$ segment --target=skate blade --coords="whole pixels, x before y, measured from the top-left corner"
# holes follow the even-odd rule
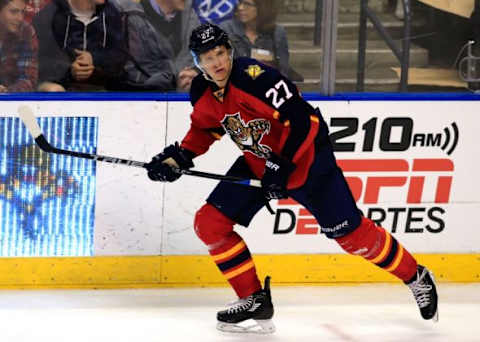
[[[248,320],[243,322],[237,323],[231,323],[217,322],[217,329],[223,332],[234,333],[243,333],[266,334],[270,334],[275,332],[275,326],[272,320]]]
[[[432,318],[432,321],[436,323],[438,323],[439,319],[439,315],[438,308],[437,306],[437,310]]]

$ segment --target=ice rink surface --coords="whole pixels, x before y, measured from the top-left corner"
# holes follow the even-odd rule
[[[451,342],[480,341],[480,284],[439,284],[438,288],[440,299],[440,321],[436,323],[422,320],[412,295],[406,286],[385,284],[377,285],[296,287],[280,287],[272,283],[272,294],[276,312],[274,318],[277,331],[272,335],[242,334],[229,334],[216,331],[216,311],[222,308],[225,303],[233,299],[233,292],[227,288],[202,288],[110,290],[0,290],[0,342],[37,341],[82,342],[194,342],[241,341],[338,342],[382,341],[421,342],[440,341]]]

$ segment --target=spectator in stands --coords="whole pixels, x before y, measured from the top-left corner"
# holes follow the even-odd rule
[[[24,13],[26,5],[25,0],[0,0],[0,93],[11,92],[26,92],[35,90],[38,76],[38,62],[37,58],[38,48],[38,42],[34,30],[29,24],[24,21]]]
[[[182,91],[188,91],[193,79],[199,72],[194,66],[193,59],[188,48],[188,44],[191,33],[200,23],[197,15],[193,9],[191,0],[140,0],[140,5],[139,9],[143,11],[147,19],[154,28],[158,36],[156,40],[162,45],[156,47],[160,47],[165,52],[173,56],[177,86],[177,90]],[[158,43],[150,42],[150,45]],[[131,33],[134,29],[129,30]]]
[[[88,91],[109,89],[121,73],[126,59],[126,45],[124,41],[122,19],[121,14],[115,6],[106,0],[52,0],[34,19],[34,24],[39,40],[39,91]]]
[[[219,24],[224,21],[231,19],[233,16],[235,8],[237,4],[238,0],[193,0],[193,6],[202,24],[203,23],[208,22],[216,24]]]
[[[278,6],[275,0],[239,0],[233,20],[223,22],[220,26],[227,32],[234,46],[235,56],[245,56],[254,58],[266,64],[277,68],[286,76],[295,81],[303,81],[303,77],[294,71],[289,64],[289,52],[287,36],[285,29],[281,26],[276,24],[277,10]]]
[[[117,0],[116,2],[122,12],[124,20],[125,40],[127,44],[128,60],[124,67],[125,73],[119,81],[116,90],[140,91],[171,91],[176,89],[176,74],[174,62],[174,54],[169,41],[162,35],[157,33],[157,31],[147,18],[141,4],[130,0]]]
[[[47,4],[51,2],[51,0],[27,0],[26,2],[25,17],[25,21],[31,24],[33,20],[33,17],[39,13]]]

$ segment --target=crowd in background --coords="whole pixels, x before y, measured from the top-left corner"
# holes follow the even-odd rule
[[[220,25],[229,33],[237,56],[253,57],[280,70],[287,75],[294,73],[289,64],[288,44],[285,29],[276,24],[277,8],[275,0],[94,0],[0,0],[0,92],[57,91],[188,91],[192,80],[200,71],[195,65],[188,47],[191,31],[202,22],[208,21]]]
[[[278,69],[295,82],[301,82],[305,79],[291,67],[288,41],[285,28],[276,22],[281,0],[0,0],[0,93],[14,92],[55,91],[150,91],[165,92],[174,91],[187,92],[194,77],[200,73],[188,49],[188,42],[192,30],[201,23],[208,21],[219,25],[228,32],[234,48],[235,56],[249,56]],[[435,56],[442,57],[450,52],[455,55],[464,43],[461,39],[441,39],[442,29],[448,21],[442,15],[436,38],[428,47],[431,61],[435,62]],[[480,30],[479,10],[473,12],[470,20],[475,37]],[[403,18],[402,0],[385,0],[393,6],[396,17]],[[451,42],[459,40],[460,47],[453,46]],[[457,21],[453,21],[455,27],[459,27]],[[465,34],[465,40],[473,38]]]

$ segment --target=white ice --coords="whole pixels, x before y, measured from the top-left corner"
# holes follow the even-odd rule
[[[0,290],[0,342],[7,342],[77,342],[185,342],[249,341],[330,342],[390,341],[415,342],[445,341],[466,342],[480,341],[480,284],[448,284],[440,283],[438,287],[440,302],[440,319],[438,323],[423,320],[408,288],[402,285],[378,285],[294,287],[271,286],[275,309],[274,321],[278,331],[272,335],[244,335],[223,333],[216,330],[215,312],[233,298],[233,292],[227,288],[203,288],[112,290]]]

